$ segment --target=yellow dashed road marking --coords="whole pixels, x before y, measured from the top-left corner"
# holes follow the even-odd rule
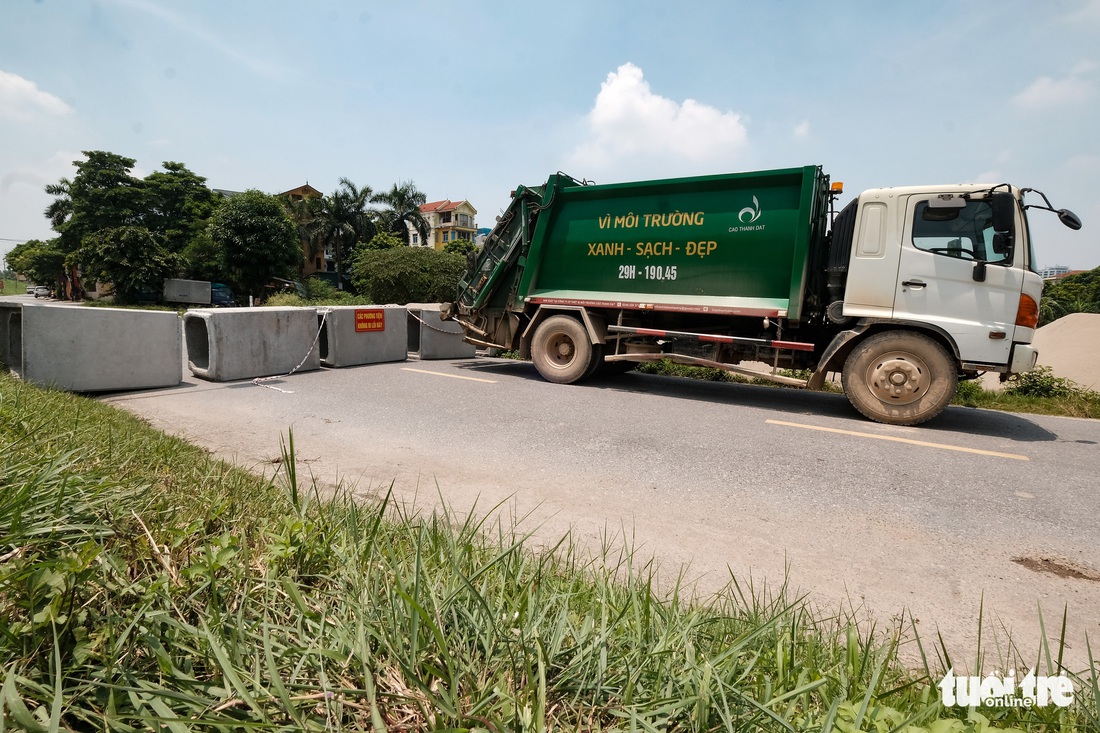
[[[466,376],[431,371],[406,367],[401,370],[447,377],[457,379],[486,383],[496,383],[496,380],[492,380]]]
[[[1029,461],[1028,456],[984,450],[953,445],[914,440],[910,439],[819,426],[774,420],[765,420],[770,424],[814,430],[852,436],[897,442],[926,447],[975,454],[1016,460]]]

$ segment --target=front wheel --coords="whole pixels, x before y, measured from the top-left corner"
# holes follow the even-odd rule
[[[547,381],[564,384],[577,382],[589,375],[589,369],[593,367],[598,355],[589,338],[586,329],[577,319],[563,315],[557,315],[546,319],[537,328],[531,343],[532,360],[539,372]]]
[[[898,425],[915,425],[936,417],[949,403],[956,393],[958,373],[954,361],[941,344],[923,334],[905,331],[891,331],[872,336],[856,346],[846,360],[843,369],[843,389],[851,404],[863,415],[877,422]]]

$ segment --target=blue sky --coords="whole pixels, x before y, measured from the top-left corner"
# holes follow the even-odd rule
[[[42,187],[68,175],[81,150],[106,150],[137,159],[135,174],[147,175],[166,161],[181,161],[215,188],[285,191],[305,182],[331,193],[342,176],[379,191],[409,179],[431,199],[467,199],[477,208],[479,225],[490,226],[517,184],[537,184],[557,170],[601,182],[820,164],[846,187],[845,201],[864,189],[883,186],[988,181],[1037,188],[1084,219],[1084,229],[1073,233],[1044,212],[1031,212],[1039,264],[1090,269],[1100,261],[1100,0],[965,2],[800,2],[559,0],[553,3],[276,1],[226,0],[5,0],[0,7],[0,254],[19,240],[52,236],[42,212],[50,200]]]

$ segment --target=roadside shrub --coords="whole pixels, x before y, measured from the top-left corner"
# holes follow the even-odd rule
[[[1040,366],[1033,370],[1016,376],[1010,383],[1009,390],[1019,395],[1044,398],[1070,397],[1084,391],[1073,382],[1067,379],[1055,376],[1049,366]]]
[[[981,402],[986,391],[982,387],[980,382],[976,380],[959,381],[955,398],[953,399],[954,404],[969,406],[975,406]]]
[[[268,298],[264,303],[265,306],[277,307],[288,307],[286,306],[299,307],[310,305],[307,301],[295,293],[285,293],[277,293]]]
[[[401,247],[396,249],[378,250],[367,250],[359,253],[352,265],[352,281],[355,286],[375,303],[393,303],[403,305],[412,302],[423,302],[427,303],[452,301],[456,297],[458,283],[466,269],[466,259],[460,255],[439,252],[428,248]]]

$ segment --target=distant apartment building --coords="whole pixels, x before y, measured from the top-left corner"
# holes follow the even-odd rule
[[[1070,273],[1070,267],[1060,265],[1056,265],[1052,267],[1040,269],[1038,274],[1045,280],[1061,278]]]
[[[477,227],[475,220],[477,210],[466,200],[455,202],[448,200],[441,200],[420,205],[420,211],[430,227],[428,242],[420,241],[420,234],[415,230],[411,230],[411,245],[416,246],[432,247],[437,250],[441,250],[448,243],[459,240],[476,241]]]
[[[302,277],[306,278],[320,272],[335,272],[335,262],[331,247],[327,247],[322,250],[314,251],[313,246],[304,236],[301,243],[303,258]],[[307,183],[296,188],[278,194],[278,196],[298,202],[310,199],[321,198],[324,194]]]

